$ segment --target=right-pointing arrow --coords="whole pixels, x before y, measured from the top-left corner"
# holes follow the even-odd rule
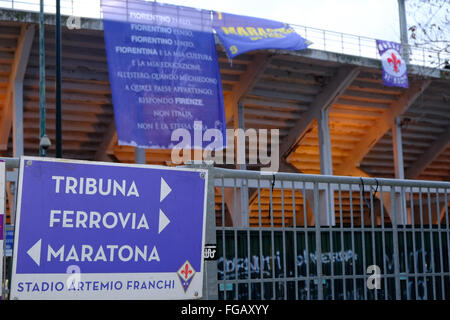
[[[39,239],[27,252],[27,253],[33,260],[39,267],[40,265],[41,247],[41,240],[43,239]]]
[[[170,220],[168,218],[160,208],[159,213],[159,223],[158,234],[160,234],[166,227],[170,222]]]
[[[161,177],[161,181],[160,196],[160,202],[162,202],[172,190],[165,180]]]

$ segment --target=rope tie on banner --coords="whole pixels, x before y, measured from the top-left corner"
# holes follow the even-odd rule
[[[366,197],[365,196],[365,189],[364,182],[362,177],[360,177],[360,179],[362,187],[362,193],[364,202],[369,210],[370,210],[370,204]],[[377,178],[374,178],[376,183],[376,187],[374,191],[372,188],[372,186],[370,186],[370,192],[372,192],[372,196],[375,197],[376,193],[378,192],[379,182]]]
[[[272,177],[271,188],[271,192],[272,198],[269,204],[269,218],[271,218],[272,205],[273,201],[273,192],[275,183],[275,179],[276,179],[275,173],[273,173]]]

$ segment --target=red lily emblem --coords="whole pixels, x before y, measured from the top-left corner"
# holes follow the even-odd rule
[[[189,265],[186,263],[183,270],[179,273],[184,274],[185,279],[188,279],[189,274],[192,274],[192,270],[189,269]]]
[[[391,57],[387,59],[387,61],[388,63],[393,65],[393,69],[396,74],[397,72],[398,74],[399,70],[398,66],[401,65],[401,60],[397,59],[396,55],[393,52],[391,56]]]

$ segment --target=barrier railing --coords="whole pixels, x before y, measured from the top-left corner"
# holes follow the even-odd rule
[[[217,272],[218,299],[293,299],[297,300],[322,299],[339,300],[448,299],[450,295],[450,259],[449,250],[450,238],[449,219],[450,183],[439,182],[276,173],[272,175],[262,175],[258,172],[221,169],[210,169],[214,176],[216,225],[216,238],[218,251]],[[244,200],[243,193],[248,195],[248,205]]]
[[[314,43],[309,48],[320,50],[375,59],[380,59],[374,38],[367,37],[331,31],[298,25],[290,24],[300,34]],[[409,45],[409,64],[425,67],[442,69],[450,60],[450,52],[444,50],[440,51],[432,50],[426,48]],[[69,16],[86,17],[100,19],[102,16],[100,5],[100,0],[61,0],[61,14]],[[4,8],[28,11],[39,11],[39,0],[0,0],[0,8]],[[44,9],[46,13],[55,13],[55,0],[44,0]]]

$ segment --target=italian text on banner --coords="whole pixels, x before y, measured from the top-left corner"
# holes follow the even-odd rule
[[[134,0],[126,1],[102,0],[103,21],[105,37],[105,42],[114,111],[119,144],[145,148],[170,149],[175,146],[171,139],[173,131],[177,129],[186,129],[194,136],[194,121],[202,122],[203,129],[218,129],[225,135],[225,125],[224,104],[220,74],[210,12],[186,7]],[[194,149],[204,147],[194,145]]]

